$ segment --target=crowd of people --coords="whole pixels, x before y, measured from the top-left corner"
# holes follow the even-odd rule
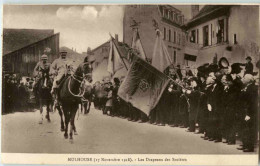
[[[251,62],[251,57],[246,57],[247,63],[243,64],[239,63],[234,63],[229,67],[214,63],[210,64],[205,64],[197,68],[197,72],[195,75],[188,66],[184,75],[179,66],[171,66],[164,72],[172,79],[162,95],[160,100],[155,108],[148,115],[136,108],[130,103],[123,100],[117,95],[120,85],[124,79],[124,77],[112,79],[107,78],[100,82],[96,82],[92,88],[93,94],[93,101],[95,108],[102,110],[103,114],[108,116],[124,118],[134,122],[145,123],[150,123],[154,125],[163,126],[167,125],[174,127],[187,128],[186,132],[193,132],[196,134],[203,134],[200,138],[210,141],[227,143],[229,145],[235,145],[239,139],[243,143],[238,149],[247,152],[253,152],[257,143],[258,97],[258,92],[259,78],[255,80],[255,75],[259,74],[253,72],[254,65]],[[3,113],[8,113],[20,110],[32,110],[37,104],[33,89],[36,80],[28,77],[26,78],[20,77],[15,74],[5,74],[3,80]],[[67,52],[61,50],[61,57],[58,64],[54,63],[55,70],[60,68],[64,68]],[[45,68],[47,63],[47,56],[42,55],[42,62],[36,65],[34,72],[37,77],[41,68]],[[241,66],[245,66],[244,74],[241,78]],[[65,73],[57,71],[60,74],[61,79]],[[259,68],[259,61],[256,66]]]
[[[2,89],[3,99],[2,112],[3,114],[10,113],[18,111],[33,111],[33,109],[37,106],[36,102],[37,102],[33,91],[33,87],[34,79],[27,77],[22,77],[16,74],[4,74],[3,81]]]
[[[195,77],[189,68],[186,69],[186,75],[182,75],[179,66],[176,68],[169,69],[167,74],[173,79],[165,90],[158,104],[151,112],[149,116],[118,97],[117,92],[122,80],[115,78],[110,81],[104,79],[102,83],[98,82],[94,85],[94,93],[96,88],[102,86],[107,93],[105,98],[100,98],[96,96],[94,100],[95,107],[101,109],[105,115],[114,116],[127,119],[130,121],[142,123],[150,123],[154,125],[163,126],[167,125],[174,127],[186,128],[186,132],[192,132],[196,134],[201,134],[201,138],[208,141],[212,141],[216,143],[222,142],[232,146],[242,141],[242,145],[236,149],[246,152],[253,152],[257,141],[258,102],[258,92],[259,78],[254,77],[259,73],[254,73],[250,57],[246,57],[248,62],[244,64],[238,63],[231,64],[231,67],[223,67],[219,64],[205,64],[197,68],[197,73]],[[241,66],[245,66],[244,75],[240,77],[242,69]],[[93,94],[98,96],[98,93]]]

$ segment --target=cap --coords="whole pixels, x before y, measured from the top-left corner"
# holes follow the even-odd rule
[[[47,60],[48,58],[49,57],[45,54],[44,53],[41,57],[42,60]]]
[[[60,49],[60,51],[58,52],[62,53],[66,53],[68,52],[64,49]]]
[[[95,61],[95,57],[94,56],[90,56],[90,55],[86,57],[85,56],[84,62],[86,63],[87,62],[91,63]]]

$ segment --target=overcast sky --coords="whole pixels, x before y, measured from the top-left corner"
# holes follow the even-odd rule
[[[60,31],[60,46],[66,46],[70,48],[76,48],[79,53],[86,51],[88,47],[94,48],[105,42],[109,39],[109,33],[113,34],[119,34],[119,40],[122,40],[123,34],[123,18],[124,6],[116,6],[112,5],[106,6],[98,5],[100,6],[76,6],[68,5],[70,6],[53,5],[39,6],[35,5],[31,6],[13,6],[4,6],[4,22],[3,24],[4,28],[14,28],[37,29],[54,29],[55,33]],[[186,18],[190,18],[190,6],[175,6],[182,11]]]

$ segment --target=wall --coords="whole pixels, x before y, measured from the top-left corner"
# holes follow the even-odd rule
[[[153,25],[153,21],[151,20],[155,19],[158,24],[160,21],[159,10],[157,5],[127,5],[125,8],[124,18],[123,23],[123,29],[124,27],[123,34],[123,42],[131,46],[133,34],[132,26],[131,28],[132,20],[133,18],[136,22],[140,22],[139,26],[139,30],[140,38],[142,43],[147,57],[150,58],[152,57],[155,40],[156,37],[155,28]]]
[[[155,28],[153,25],[153,19],[154,21],[155,19],[158,24],[159,28],[163,36],[163,28],[165,27],[167,30],[167,37],[165,41],[165,44],[171,57],[173,57],[174,53],[175,50],[176,52],[176,60],[177,60],[176,64],[182,64],[183,62],[183,39],[185,39],[184,33],[180,28],[170,24],[166,23],[161,17],[158,5],[129,5],[125,7],[125,11],[123,25],[124,28],[123,33],[123,42],[129,44],[127,45],[131,46],[133,31],[131,26],[133,18],[136,22],[140,23],[138,28],[142,44],[143,44],[144,50],[148,58],[152,58],[153,50],[155,42],[156,37]],[[178,41],[178,34],[182,35],[181,36],[181,39],[180,44],[176,43],[173,43],[174,31],[176,31],[176,42]],[[168,30],[171,29],[171,37],[172,39],[170,43],[168,40]]]
[[[93,69],[97,68],[101,63],[103,60],[104,59],[108,58],[109,54],[110,44],[110,42],[107,42],[105,43],[91,51],[92,54],[93,52],[95,59],[95,61],[93,65]]]
[[[240,62],[244,64],[246,56],[252,56],[255,63],[259,56],[259,6],[232,6],[230,10],[229,16],[223,16],[204,23],[190,29],[189,28],[189,32],[194,29],[199,29],[199,43],[197,44],[199,49],[197,60],[195,65],[197,66],[201,65],[205,63],[212,63],[214,57],[217,53],[218,59],[223,56],[227,57],[230,63]],[[216,29],[216,23],[218,19],[224,19],[227,26],[227,35],[225,35],[225,42],[217,44]],[[213,28],[212,44],[211,46],[203,47],[203,26],[212,24]],[[234,44],[234,34],[238,35],[237,36],[237,44]],[[231,47],[232,51],[231,52],[226,50],[227,46]]]
[[[52,62],[57,58],[59,57],[59,33],[56,34],[51,36],[45,39],[32,44],[28,46],[8,54],[7,54],[3,57],[3,61],[5,65],[4,67],[4,71],[7,72],[19,73],[23,75],[26,75],[31,76],[33,72],[33,70],[37,63],[40,59],[41,55],[44,53],[44,49],[47,47],[51,48],[51,53],[50,53],[48,61]]]
[[[246,6],[242,5],[244,6],[235,6],[231,8],[231,11],[229,19],[229,34],[230,44],[234,44],[234,34],[236,34],[237,41],[238,45],[237,48],[239,46],[243,49],[245,49],[245,53],[236,58],[237,61],[244,62],[246,57],[246,56],[250,56],[253,58],[253,62],[256,62],[259,57],[259,52],[257,50],[257,45],[259,49],[259,45],[260,41],[259,22],[259,6]],[[258,54],[254,53],[258,52]]]

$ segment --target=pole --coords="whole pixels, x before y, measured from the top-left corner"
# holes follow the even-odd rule
[[[114,44],[114,39],[111,35],[110,33],[111,39],[117,50],[122,61],[127,71],[128,69],[122,57],[121,56],[120,52],[115,43]]]

